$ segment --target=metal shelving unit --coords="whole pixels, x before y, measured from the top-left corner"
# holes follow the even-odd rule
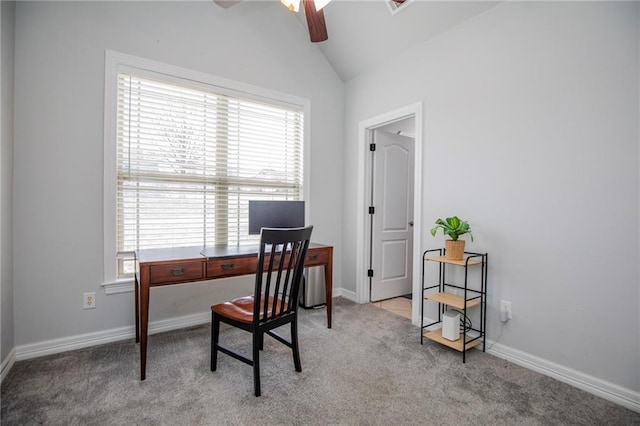
[[[482,343],[482,350],[485,351],[486,341],[486,310],[488,253],[465,252],[462,260],[450,260],[444,256],[445,250],[441,248],[424,251],[423,256],[422,277],[421,330],[421,345],[425,338],[435,341],[462,353],[463,363],[466,362],[466,351]],[[441,327],[430,330],[425,330],[442,323],[442,316],[448,307],[458,309],[463,316],[465,326],[460,338],[455,341],[448,340],[443,337]],[[425,325],[424,310],[425,300],[438,303],[438,320]],[[464,277],[463,284],[458,285],[447,281],[447,268],[448,266],[464,268]],[[433,285],[425,285],[425,273],[427,265],[431,262],[438,265],[438,282]],[[479,326],[466,326],[469,310],[479,308]],[[469,286],[469,268],[481,268],[479,285]],[[462,292],[462,294],[454,294],[454,292]]]

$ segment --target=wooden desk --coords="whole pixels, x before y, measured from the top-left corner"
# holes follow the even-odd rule
[[[258,245],[252,246],[224,246],[209,247],[204,250],[200,247],[191,247],[167,249],[144,249],[136,251],[135,300],[136,342],[140,342],[140,355],[141,381],[146,379],[146,363],[150,287],[182,284],[221,278],[255,274],[257,267]],[[327,325],[331,329],[332,299],[332,271],[333,247],[310,242],[305,261],[305,266],[324,266],[325,271],[326,289]]]

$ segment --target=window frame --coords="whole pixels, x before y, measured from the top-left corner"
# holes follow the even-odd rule
[[[302,110],[304,116],[303,133],[303,174],[302,197],[306,205],[305,220],[308,224],[310,205],[310,101],[300,97],[231,80],[209,74],[110,50],[105,51],[105,87],[104,140],[103,215],[104,249],[103,286],[107,295],[134,291],[134,278],[118,278],[116,194],[117,196],[117,142],[116,138],[117,118],[117,85],[118,73],[124,71],[134,71],[150,77],[160,78],[164,81],[179,83],[187,79],[194,87],[213,88],[218,93]]]

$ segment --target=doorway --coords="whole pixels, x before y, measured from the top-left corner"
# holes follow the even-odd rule
[[[386,300],[398,296],[411,300],[420,295],[420,264],[419,260],[421,243],[421,178],[422,104],[418,103],[365,121],[360,122],[360,143],[358,157],[358,202],[364,213],[358,217],[358,238],[357,251],[358,267],[356,273],[356,298],[359,303],[367,303],[378,300]],[[411,312],[412,321],[417,324],[419,315],[419,304],[414,302]]]
[[[369,219],[370,223],[370,242],[369,253],[370,263],[368,271],[370,290],[370,301],[374,302],[412,294],[413,234],[413,211],[414,147],[415,117],[409,117],[372,130],[372,144],[370,148],[370,165],[371,175],[369,184],[371,188]]]

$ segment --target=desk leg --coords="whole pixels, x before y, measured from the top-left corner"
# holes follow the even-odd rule
[[[140,325],[140,380],[144,380],[146,378],[147,362],[147,337],[149,322],[149,286],[142,286],[140,295],[141,300],[140,307],[141,312]]]
[[[139,301],[140,298],[139,295],[140,288],[137,273],[135,276],[134,288],[135,298],[134,302],[135,304],[135,316],[136,338],[136,343],[140,343],[140,322]]]
[[[140,281],[140,356],[141,380],[145,380],[146,376],[146,362],[148,330],[149,304],[150,287],[149,282],[148,269],[141,270]]]
[[[333,248],[331,248],[329,255],[327,264],[325,264],[325,277],[326,297],[327,319],[327,327],[331,329],[332,323],[332,274],[333,268],[332,264],[333,254]]]

